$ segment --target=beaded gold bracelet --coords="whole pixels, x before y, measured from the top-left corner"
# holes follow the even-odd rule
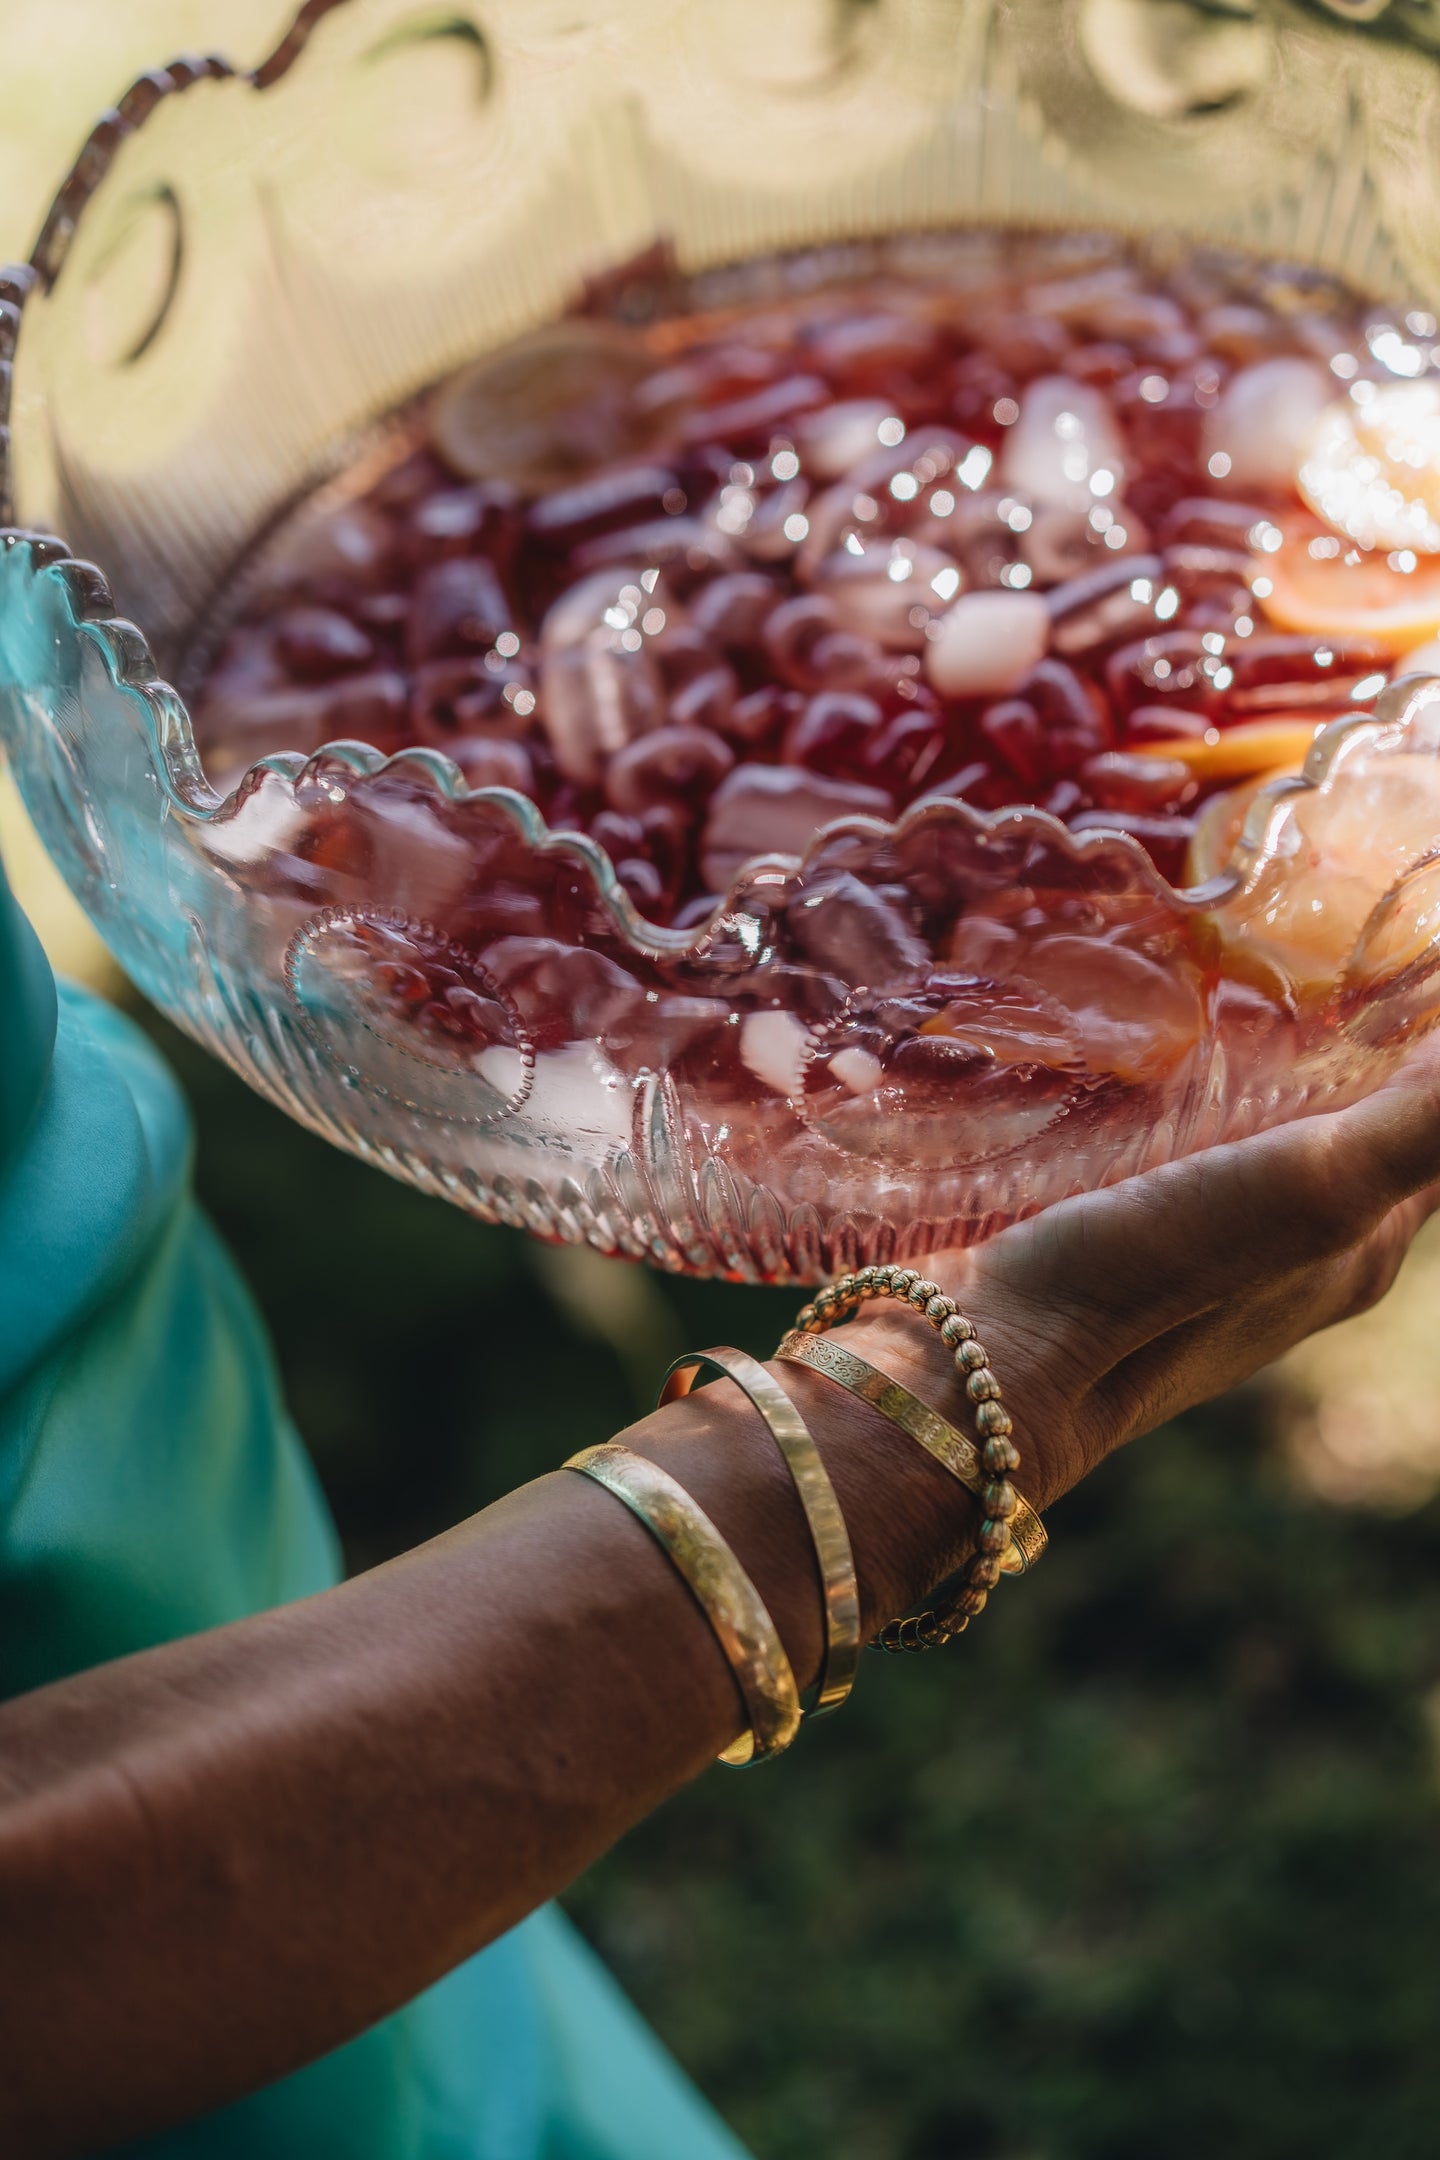
[[[876,1639],[879,1648],[897,1652],[936,1648],[960,1634],[984,1608],[1014,1541],[1012,1523],[1021,1502],[1008,1476],[1021,1462],[998,1382],[972,1323],[939,1286],[913,1269],[884,1265],[846,1274],[821,1292],[797,1314],[796,1330],[814,1336],[852,1317],[869,1298],[898,1299],[925,1319],[949,1349],[974,1409],[985,1481],[979,1494],[983,1511],[977,1549],[962,1570],[956,1590],[926,1610],[887,1624]]]
[[[696,1599],[730,1665],[750,1719],[749,1729],[720,1753],[720,1761],[739,1768],[782,1752],[793,1741],[801,1721],[801,1704],[793,1671],[771,1616],[742,1564],[707,1514],[678,1481],[657,1464],[612,1441],[579,1451],[562,1465],[602,1485],[637,1517],[659,1544]]]
[[[974,1443],[907,1388],[844,1346],[824,1336],[795,1331],[784,1336],[774,1355],[778,1361],[801,1364],[824,1375],[873,1408],[917,1442],[954,1478],[979,1499],[989,1481]],[[1049,1540],[1043,1524],[1023,1496],[1017,1496],[1017,1509],[1011,1520],[1012,1541],[1002,1557],[1002,1575],[1023,1574],[1040,1558]]]

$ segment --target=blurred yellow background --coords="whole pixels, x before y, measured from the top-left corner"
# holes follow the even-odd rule
[[[229,57],[252,62],[266,51],[295,12],[294,0],[5,0],[0,31],[0,261],[23,259],[28,253],[52,196],[96,118],[140,73],[185,51],[222,51]],[[117,981],[112,961],[45,856],[7,774],[0,770],[0,845],[10,878],[59,970],[106,989]]]

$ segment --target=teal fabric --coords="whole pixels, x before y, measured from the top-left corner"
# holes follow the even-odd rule
[[[133,1025],[97,1001],[55,986],[0,871],[0,1697],[101,1661],[316,1591],[338,1577],[335,1533],[301,1447],[285,1416],[265,1334],[232,1265],[191,1198],[189,1122],[175,1084]],[[205,2120],[125,2150],[136,2160],[568,2160],[743,2160],[740,2148],[687,2084],[559,1913],[546,1910],[346,2048]]]

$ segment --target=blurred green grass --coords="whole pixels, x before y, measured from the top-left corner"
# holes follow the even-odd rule
[[[715,1770],[638,1830],[573,1889],[568,1908],[760,2160],[1347,2160],[1432,2160],[1440,2117],[1440,1791],[1440,1503],[1394,1520],[1333,1510],[1299,1493],[1280,1465],[1267,1394],[1256,1388],[1117,1457],[1054,1513],[1052,1556],[945,1656],[865,1663],[854,1703],[776,1766],[746,1778]],[[686,1282],[544,1250],[390,1183],[297,1129],[153,1016],[144,1018],[183,1076],[198,1115],[200,1193],[242,1263],[274,1333],[291,1405],[313,1450],[355,1567],[396,1551],[627,1422],[674,1346],[726,1340],[766,1353],[795,1296]]]

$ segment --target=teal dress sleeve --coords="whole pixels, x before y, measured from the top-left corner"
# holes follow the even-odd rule
[[[173,1080],[134,1025],[95,999],[56,985],[0,870],[0,1696],[322,1589],[339,1577],[334,1527],[283,1406],[268,1343],[242,1283],[191,1196],[189,1119]],[[125,2150],[135,2160],[611,2160],[743,2160],[741,2149],[676,2069],[563,1918],[545,1910],[343,2049],[216,2114]]]

